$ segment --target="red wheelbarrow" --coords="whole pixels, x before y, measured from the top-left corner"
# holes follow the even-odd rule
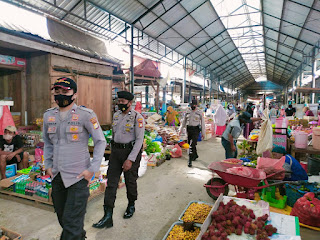
[[[218,174],[222,178],[211,178],[205,185],[208,195],[215,200],[218,198],[221,193],[224,195],[228,195],[229,189],[229,184],[234,186],[238,198],[243,198],[254,199],[254,194],[258,189],[266,188],[271,186],[280,185],[286,183],[286,181],[280,181],[269,185],[267,179],[277,174],[283,173],[285,171],[279,171],[275,173],[269,175],[265,175],[264,171],[258,169],[252,168],[248,168],[251,172],[250,177],[243,176],[227,172],[227,169],[234,167],[238,167],[242,164],[233,164],[222,162],[213,162],[207,167],[212,171]],[[264,182],[264,186],[258,186],[260,182]]]

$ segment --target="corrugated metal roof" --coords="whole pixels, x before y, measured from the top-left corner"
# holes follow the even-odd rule
[[[320,1],[314,0],[222,0],[218,1],[212,0],[99,0],[61,0],[57,1],[41,0],[7,0],[13,3],[26,8],[32,8],[78,27],[102,36],[123,41],[125,43],[130,40],[130,24],[134,24],[134,43],[136,47],[145,53],[171,64],[183,64],[183,57],[187,57],[187,66],[192,66],[200,73],[205,67],[208,73],[212,72],[224,83],[243,88],[258,78],[265,75],[267,79],[279,84],[285,84],[290,78],[303,59],[303,55],[309,52],[320,37],[319,24]]]

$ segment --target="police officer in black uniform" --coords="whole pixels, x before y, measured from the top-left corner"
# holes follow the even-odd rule
[[[135,211],[135,202],[137,199],[137,188],[138,170],[141,158],[145,127],[145,123],[141,114],[131,109],[132,101],[134,97],[132,93],[125,91],[120,91],[118,94],[118,106],[120,110],[115,113],[113,117],[113,133],[111,147],[111,153],[109,161],[109,166],[107,174],[107,187],[105,192],[104,205],[104,217],[97,223],[93,224],[93,227],[98,228],[108,228],[113,226],[113,220],[112,218],[117,189],[120,177],[123,171],[124,173],[125,181],[127,192],[128,206],[123,217],[127,219],[132,217]]]

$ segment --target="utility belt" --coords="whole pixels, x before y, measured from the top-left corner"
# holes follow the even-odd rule
[[[111,147],[115,149],[132,149],[135,143],[135,141],[134,141],[127,143],[117,143],[112,140],[111,143]]]
[[[200,130],[200,126],[187,126],[187,130]]]

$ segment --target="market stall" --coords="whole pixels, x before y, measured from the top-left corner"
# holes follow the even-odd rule
[[[301,239],[300,234],[299,220],[298,217],[270,212],[269,203],[262,201],[254,201],[246,199],[228,197],[221,194],[214,205],[207,203],[191,201],[181,215],[178,221],[173,224],[162,240],[169,240],[173,239],[177,240],[190,239],[202,240],[211,239],[287,239],[296,240]]]

